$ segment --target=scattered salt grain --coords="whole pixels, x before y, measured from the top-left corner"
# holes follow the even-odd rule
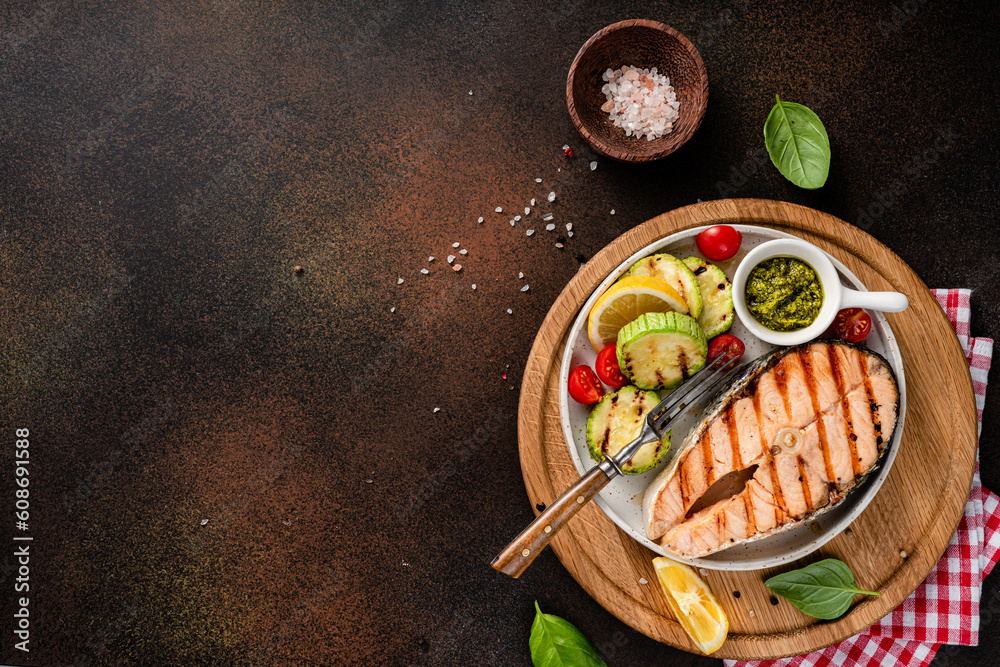
[[[499,207],[499,206],[495,208],[495,212],[498,213],[502,213],[502,207]]]
[[[645,578],[640,578],[639,582],[641,585],[645,585],[649,583],[648,582]]]
[[[480,223],[484,222],[484,219],[481,215],[476,222]]]
[[[548,202],[553,202],[556,198],[556,193],[554,192],[550,192],[547,198]]]
[[[404,279],[402,278],[398,278],[397,283],[398,284],[402,284],[404,283]]]
[[[202,519],[200,523],[201,523],[202,526],[207,525],[209,521],[208,519]]]
[[[435,257],[433,256],[429,256],[428,258],[428,262],[430,262],[434,261]]]
[[[433,410],[433,413],[436,413],[440,411],[440,409],[439,407],[435,407]]]
[[[542,181],[542,179],[541,178],[537,178],[535,179],[536,183],[541,183]]]
[[[533,229],[529,229],[527,230],[526,231],[526,236],[529,236],[533,235],[534,231]]]
[[[461,264],[457,264],[452,267],[455,272],[458,272],[462,270],[462,266]]]
[[[701,568],[700,567],[699,572],[702,575],[700,576],[707,577],[708,575],[707,569]]]
[[[906,559],[908,556],[907,552],[905,550],[901,550],[900,553],[900,557],[904,559]]]
[[[426,275],[429,273],[428,269],[424,268],[426,269],[421,269],[421,273],[425,275]]]
[[[554,215],[550,213],[543,216],[542,220],[544,221],[548,221],[553,219]]]
[[[518,279],[523,279],[524,275],[523,272],[519,272],[518,277],[520,278]]]
[[[555,229],[555,225],[552,223],[548,223],[550,224],[546,225],[546,231],[552,231]]]
[[[556,242],[555,245],[556,248],[560,249],[564,248],[564,245],[561,243]]]
[[[571,147],[568,145],[564,145],[562,148],[563,152]]]
[[[455,258],[455,256],[453,255],[449,255],[447,258],[447,262],[450,264],[454,262]]]
[[[750,610],[749,613],[749,617],[755,617],[755,612],[752,610]]]
[[[512,314],[512,310],[508,308],[506,311],[508,315],[510,315]]]
[[[568,231],[568,235],[571,239],[573,237],[574,233],[573,231]]]
[[[590,164],[590,170],[592,171],[596,170],[598,165],[596,161],[591,161]]]
[[[522,216],[518,215],[513,219],[516,221],[520,221]]]
[[[566,223],[566,225],[565,226],[567,231],[571,231],[573,228],[573,223]]]
[[[394,306],[390,308],[390,313],[394,313],[395,309],[395,306]]]
[[[515,222],[514,220],[510,220],[509,223],[511,227],[515,226]]]
[[[524,211],[524,215],[529,215],[531,210],[529,207],[525,207]]]
[[[460,245],[460,243],[458,242],[454,242],[452,245],[453,248],[458,248]]]
[[[474,290],[478,289],[476,284],[472,284],[471,287]]]
[[[620,70],[608,70],[601,76],[605,82],[602,89],[607,101],[601,108],[615,125],[625,130],[627,136],[645,137],[648,142],[672,132],[674,123],[679,119],[679,104],[668,77],[658,73],[656,69],[643,69],[624,65]]]
[[[473,91],[471,89],[468,93],[468,95],[472,96],[473,95]]]
[[[615,209],[611,209],[610,211],[610,215],[614,215],[615,213]]]
[[[526,292],[529,290],[529,286],[530,285],[526,284],[519,290],[522,292]]]
[[[467,249],[462,248],[459,252],[461,255],[465,255],[468,253]]]

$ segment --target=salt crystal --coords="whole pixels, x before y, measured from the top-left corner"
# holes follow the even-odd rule
[[[556,193],[554,192],[550,192],[547,198],[549,202],[553,202],[556,198]]]
[[[568,145],[564,145],[562,148],[564,151],[570,148],[570,146]]]
[[[528,207],[525,207],[524,211],[524,215],[526,215],[530,214],[530,210],[532,210]]]
[[[468,95],[472,96],[473,95],[473,91],[471,89],[468,93]]]
[[[749,617],[755,617],[755,612],[752,610],[750,610],[749,613]]]
[[[565,226],[567,231],[571,231],[573,228],[573,223],[566,223],[566,225]]]
[[[568,233],[568,237],[572,238],[574,234],[574,232],[570,231]]]
[[[645,585],[649,582],[644,578],[640,578],[639,583],[643,585]]]
[[[535,181],[537,183],[541,183],[542,181],[542,179],[540,178],[536,178]]]
[[[546,231],[552,231],[555,229],[555,225],[553,223],[549,223],[551,224],[546,225]]]
[[[402,278],[398,278],[397,283],[398,284],[402,284],[404,283],[404,279]]]
[[[452,245],[453,248],[458,248],[460,245],[460,243],[458,242],[454,242]]]
[[[518,277],[520,278],[518,279],[523,279],[524,275],[523,272],[519,272]]]
[[[484,219],[481,215],[476,222],[480,223],[484,222]]]
[[[533,206],[535,206],[536,202],[534,198],[533,197],[530,201],[530,205]]]
[[[611,209],[610,214],[610,215],[614,215],[615,213],[615,209]]]
[[[453,255],[449,255],[447,258],[447,262],[450,264],[454,262],[455,258],[455,256]]]
[[[456,264],[452,267],[455,272],[458,272],[462,270],[462,265],[460,264]]]
[[[473,290],[475,290],[477,289],[477,285],[476,284],[472,284],[471,286]]]
[[[394,306],[390,308],[390,313],[394,313],[395,309],[395,306]]]
[[[428,262],[430,262],[434,261],[435,257],[433,256],[429,256],[428,258]]]
[[[519,290],[522,292],[526,292],[529,290],[529,286],[530,285],[526,284]]]
[[[559,249],[561,249],[565,246],[561,243],[557,243],[559,242],[555,243],[555,247]]]
[[[554,215],[550,213],[543,216],[542,220],[544,221],[548,221],[553,219]]]
[[[510,220],[509,222],[511,227],[515,226],[515,222],[514,220]]]
[[[425,275],[426,275],[429,273],[428,269],[424,268],[423,270],[422,268],[420,272]]]
[[[700,576],[707,577],[708,575],[707,569],[701,568],[700,567],[699,572],[702,575]]]
[[[468,253],[467,249],[462,248],[459,252],[461,255],[465,255]]]
[[[521,220],[521,216],[520,215],[516,215],[514,219],[515,221],[519,221]]]
[[[439,407],[435,407],[433,410],[434,413],[436,413],[440,411],[440,409]]]
[[[507,309],[507,314],[512,314],[512,310],[511,309]]]
[[[590,167],[591,171],[592,171],[596,170],[598,165],[596,161],[591,161],[590,163]]]
[[[495,208],[495,212],[498,213],[502,213],[502,207],[499,207],[499,206]]]
[[[526,235],[529,236],[533,235],[534,231],[533,229],[529,229],[527,230],[526,231]]]

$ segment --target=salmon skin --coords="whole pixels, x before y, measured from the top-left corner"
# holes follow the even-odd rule
[[[823,340],[774,351],[754,361],[739,371],[728,389],[714,399],[680,447],[671,465],[658,475],[644,495],[643,514],[647,536],[681,558],[697,558],[797,526],[836,506],[874,470],[887,450],[895,428],[899,403],[898,383],[888,362],[874,351],[838,340]],[[713,502],[698,502],[710,487],[724,475],[737,476],[742,470],[748,481],[736,494]]]

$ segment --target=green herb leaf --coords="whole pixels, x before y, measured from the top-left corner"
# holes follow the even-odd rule
[[[824,185],[829,174],[831,151],[828,135],[819,117],[807,107],[796,103],[784,102],[776,95],[776,103],[767,117],[764,127],[765,143],[772,161],[782,175],[796,185],[805,189],[816,189]]]
[[[608,667],[581,632],[570,623],[557,616],[542,613],[536,600],[536,616],[532,625],[529,643],[533,665],[537,667]]]
[[[765,581],[765,585],[774,593],[787,599],[797,608],[804,613],[819,619],[829,620],[839,618],[848,610],[856,594],[879,596],[878,592],[861,590],[856,587],[853,575],[849,567],[842,561],[835,559],[826,559],[800,569],[777,575]]]

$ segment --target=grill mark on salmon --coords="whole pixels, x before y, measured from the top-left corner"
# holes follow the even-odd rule
[[[652,505],[664,508],[666,516],[647,518],[647,534],[680,558],[700,557],[739,543],[758,539],[802,523],[836,505],[875,468],[895,427],[898,390],[890,366],[880,357],[869,350],[838,341],[823,341],[778,351],[751,363],[734,381],[730,390],[715,400],[681,446],[678,458],[649,486],[644,503],[644,516]],[[740,492],[716,501],[719,496],[701,498],[711,484],[724,475],[742,469],[751,477]],[[700,501],[701,510],[689,512]]]

